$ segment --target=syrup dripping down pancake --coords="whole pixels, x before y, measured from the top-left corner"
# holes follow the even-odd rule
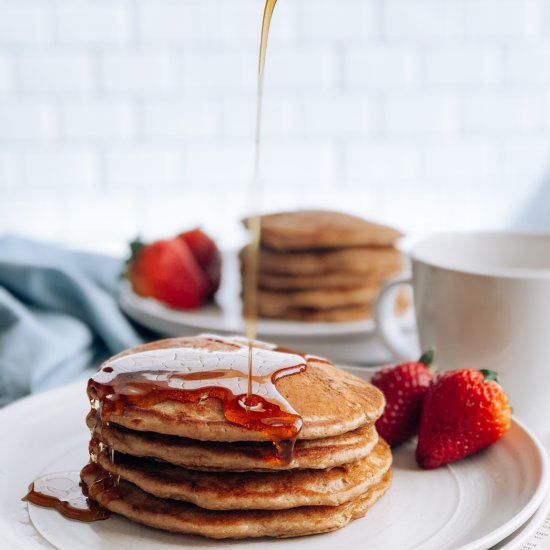
[[[371,425],[380,416],[385,404],[383,394],[369,383],[339,369],[326,360],[309,357],[305,371],[277,380],[274,385],[277,391],[291,406],[303,420],[303,426],[297,439],[317,439],[340,435],[366,425]],[[119,409],[111,411],[105,420],[133,430],[180,436],[205,441],[264,441],[268,438],[260,432],[245,428],[229,422],[224,416],[223,405],[219,399],[209,397],[192,404],[168,399],[151,404],[128,403]],[[110,363],[120,358],[143,352],[177,348],[192,348],[201,350],[205,353],[234,350],[237,345],[246,351],[246,343],[241,339],[214,340],[206,336],[198,337],[167,339],[128,350],[116,356],[101,368],[108,368]],[[89,392],[92,402],[97,396]],[[262,344],[255,343],[259,349]]]
[[[129,350],[104,363],[89,385],[92,410],[87,419],[92,435],[89,464],[80,472],[84,490],[91,500],[107,510],[148,526],[176,532],[202,535],[213,538],[290,537],[332,531],[361,516],[386,492],[391,480],[391,453],[387,444],[378,437],[373,425],[384,408],[383,394],[367,382],[342,371],[325,359],[293,353],[266,343],[254,341],[253,397],[265,397],[261,409],[249,411],[242,425],[226,418],[226,402],[237,401],[246,381],[247,339],[205,335],[193,338],[168,339]],[[254,413],[278,431],[299,426],[297,445],[286,460],[279,460]],[[227,464],[238,465],[239,455],[246,459],[237,472],[226,469]],[[192,392],[193,401],[185,401],[186,392]],[[303,468],[308,462],[317,468]],[[193,466],[182,467],[186,460]]]
[[[147,432],[139,432],[120,427],[112,423],[106,425],[94,421],[93,437],[116,451],[138,457],[150,457],[177,465],[198,470],[215,471],[279,470],[294,469],[318,469],[334,467],[366,457],[378,442],[378,436],[373,426],[365,426],[338,436],[314,440],[298,440],[294,448],[293,459],[288,465],[273,459],[274,450],[271,442],[208,442]]]

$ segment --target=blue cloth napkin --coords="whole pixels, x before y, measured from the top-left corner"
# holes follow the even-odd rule
[[[140,336],[118,307],[116,296],[118,282],[123,266],[122,260],[99,255],[66,250],[57,246],[16,237],[0,237],[0,406],[29,393],[39,392],[69,381],[103,355],[112,354],[143,342]]]

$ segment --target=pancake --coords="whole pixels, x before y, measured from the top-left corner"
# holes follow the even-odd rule
[[[368,426],[334,437],[315,440],[300,440],[296,442],[291,464],[283,464],[273,459],[273,444],[269,442],[238,442],[232,443],[204,442],[186,438],[134,431],[119,427],[112,423],[108,425],[96,423],[92,436],[117,451],[137,457],[148,457],[162,460],[177,465],[198,470],[217,471],[276,470],[330,468],[367,457],[379,440],[374,426]]]
[[[336,248],[358,246],[392,246],[402,234],[390,227],[370,222],[356,216],[339,212],[316,210],[304,210],[270,214],[261,216],[261,246],[284,251]],[[248,226],[249,220],[243,222]]]
[[[326,310],[357,305],[368,306],[374,301],[380,289],[380,285],[374,284],[364,284],[361,286],[349,289],[303,290],[281,292],[259,289],[257,295],[258,307],[263,314],[272,317],[283,315],[288,310],[303,308],[307,309]]]
[[[278,379],[275,383],[276,390],[303,419],[303,425],[297,439],[317,439],[340,435],[366,425],[372,425],[381,414],[385,403],[383,395],[379,390],[367,382],[349,373],[342,371],[326,360],[311,358],[307,360],[307,369],[303,372]],[[214,398],[207,398],[195,403],[164,399],[154,403],[134,404],[130,402],[109,412],[103,411],[103,421],[108,421],[133,430],[179,436],[204,441],[265,441],[267,437],[259,431],[248,429],[229,422],[224,417],[222,400]],[[235,351],[246,357],[248,350],[244,340],[219,341],[206,336],[168,339],[147,344],[125,351],[103,364],[100,370],[105,372],[117,359],[126,358],[127,368],[131,370],[137,353],[147,352],[153,355],[159,350],[172,350],[176,348],[188,348],[200,350],[209,353]],[[88,396],[93,401],[97,397],[88,386]],[[256,343],[257,348],[269,349],[267,345]],[[246,388],[246,372],[242,381]]]
[[[393,247],[357,247],[331,250],[292,252],[283,252],[261,248],[259,256],[259,273],[308,276],[318,276],[324,274],[344,273],[351,274],[364,274],[376,278],[388,277],[402,271],[402,254]],[[241,261],[245,261],[244,249],[240,254]]]
[[[113,461],[108,450],[99,451],[99,444],[92,444],[91,450],[97,455],[97,463],[108,472],[130,482],[146,492],[160,498],[190,502],[202,508],[217,510],[238,510],[261,509],[273,510],[293,508],[301,506],[336,506],[357,498],[368,489],[379,482],[390,467],[392,458],[389,446],[381,439],[371,453],[363,459],[329,469],[313,470],[294,470],[274,473],[268,472],[250,472],[228,473],[196,471],[149,459],[137,458],[115,452]]]
[[[371,319],[373,315],[372,304],[347,306],[328,309],[320,309],[297,307],[291,307],[282,312],[268,305],[258,304],[258,314],[263,317],[309,322],[338,322],[355,321]],[[394,310],[396,315],[401,315],[410,307],[411,303],[407,289],[403,289],[398,292]]]
[[[312,322],[310,323],[321,322],[333,323],[344,322],[359,321],[372,318],[372,305],[358,305],[329,309],[322,309],[318,310],[310,308],[290,308],[281,313],[276,313],[270,308],[265,309],[260,305],[258,308],[258,312],[261,317],[293,321]]]
[[[160,499],[145,492],[129,482],[122,480],[117,488],[106,487],[102,482],[107,474],[99,467],[83,468],[81,476],[90,498],[109,510],[143,524],[168,531],[206,536],[212,538],[292,537],[332,531],[345,526],[352,520],[365,515],[371,505],[375,503],[387,490],[391,481],[391,469],[387,472],[379,483],[370,488],[356,499],[337,506],[306,506],[275,511],[265,510],[234,510],[224,511],[203,509],[192,504],[168,499]]]
[[[379,285],[387,277],[383,276],[375,276],[367,277],[363,274],[357,273],[334,273],[315,275],[306,275],[302,276],[274,274],[264,273],[262,272],[258,274],[258,282],[259,288],[269,290],[277,291],[300,290],[331,289],[337,289],[358,287],[364,284],[378,283]]]

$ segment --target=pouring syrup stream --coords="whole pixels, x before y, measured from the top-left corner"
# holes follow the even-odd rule
[[[255,213],[248,219],[248,227],[251,237],[250,243],[247,249],[247,259],[245,267],[244,307],[245,333],[248,340],[248,382],[246,404],[248,410],[252,392],[253,362],[253,342],[257,336],[257,299],[258,277],[258,261],[261,233],[261,221],[258,204],[259,192],[261,185],[260,162],[262,117],[264,73],[269,31],[273,13],[277,0],[266,0],[262,23],[259,58],[256,110],[255,147],[254,170],[250,195],[254,202],[252,211]]]

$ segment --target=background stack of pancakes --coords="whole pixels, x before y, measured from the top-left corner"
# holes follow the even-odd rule
[[[384,280],[402,271],[402,260],[400,252],[395,248],[395,243],[401,235],[397,230],[342,213],[325,211],[295,211],[261,216],[261,245],[258,263],[258,313],[260,317],[307,321],[324,321],[335,322],[370,318],[372,314],[372,305]],[[246,273],[245,264],[249,260],[246,247],[241,253],[241,270],[244,286]],[[408,306],[407,296],[401,296],[397,309],[398,313]]]
[[[112,511],[144,524],[171,531],[203,535],[214,538],[287,537],[332,531],[365,514],[368,508],[383,495],[390,483],[392,457],[388,445],[378,437],[374,425],[384,406],[384,396],[372,385],[335,367],[327,361],[311,358],[304,372],[278,379],[276,389],[302,417],[303,423],[290,464],[282,464],[275,459],[273,444],[257,431],[249,430],[225,420],[220,400],[211,398],[195,403],[165,401],[147,406],[131,405],[103,419],[100,411],[94,411],[88,419],[92,434],[90,452],[96,464],[83,469],[81,476],[90,498]],[[161,348],[197,348],[209,353],[234,349],[236,341],[198,337],[166,340],[131,350],[114,358]],[[106,480],[120,479],[115,489]]]

